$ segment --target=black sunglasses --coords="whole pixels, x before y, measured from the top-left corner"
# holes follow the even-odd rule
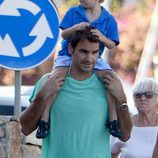
[[[155,95],[156,95],[158,94],[150,91],[146,91],[148,92],[139,93],[135,93],[134,96],[136,98],[141,98],[143,95],[147,98],[151,98]]]

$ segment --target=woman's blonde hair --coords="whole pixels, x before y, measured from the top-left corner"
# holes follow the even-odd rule
[[[148,77],[146,77],[142,79],[137,83],[135,84],[133,90],[133,94],[138,93],[142,93],[150,90],[151,91],[152,91],[157,94],[158,94],[158,83],[154,78]]]

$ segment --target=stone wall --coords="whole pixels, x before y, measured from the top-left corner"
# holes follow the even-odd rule
[[[40,158],[41,152],[41,141],[40,139],[36,139],[35,134],[36,131],[31,134],[28,136],[27,137],[22,134],[20,130],[20,126],[19,121],[16,117],[0,116],[0,158]]]

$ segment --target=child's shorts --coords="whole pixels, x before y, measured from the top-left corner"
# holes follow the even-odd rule
[[[57,56],[57,59],[56,57],[55,62],[53,68],[60,67],[69,67],[71,64],[72,60],[70,56]],[[112,69],[108,63],[103,59],[102,58],[98,58],[97,62],[95,66],[95,69],[102,70],[112,70]]]

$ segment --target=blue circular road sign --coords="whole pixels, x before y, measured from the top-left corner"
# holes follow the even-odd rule
[[[10,69],[15,70],[23,70],[27,69],[32,68],[39,65],[47,59],[52,54],[55,47],[57,43],[59,36],[59,19],[57,11],[51,0],[0,0],[0,66]]]

